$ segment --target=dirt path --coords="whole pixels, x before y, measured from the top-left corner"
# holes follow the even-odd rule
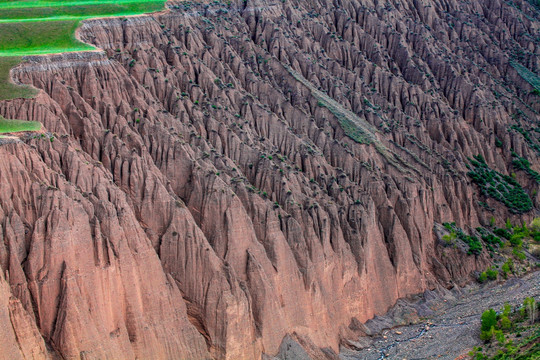
[[[455,301],[441,302],[441,308],[436,311],[434,315],[419,324],[395,328],[391,330],[386,330],[380,335],[372,337],[363,342],[369,344],[362,351],[355,351],[344,349],[340,355],[342,360],[354,360],[405,359],[409,360],[430,359],[454,359],[460,355],[465,354],[474,346],[481,345],[478,335],[480,324],[480,315],[485,309],[492,308],[499,310],[505,302],[515,305],[521,304],[526,296],[532,296],[540,300],[540,272],[536,271],[520,279],[512,278],[502,284],[489,284],[481,288],[472,288],[463,290],[461,294],[457,296]]]

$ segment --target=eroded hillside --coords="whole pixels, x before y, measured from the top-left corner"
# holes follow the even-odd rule
[[[491,262],[487,251],[469,255],[460,248],[444,247],[433,230],[438,223],[453,222],[465,230],[488,224],[493,216],[501,226],[505,220],[528,221],[537,215],[540,197],[534,171],[539,171],[540,96],[534,86],[539,69],[540,13],[527,2],[480,1],[296,1],[250,1],[226,4],[168,3],[169,11],[150,16],[85,21],[78,33],[81,39],[106,51],[30,58],[11,73],[15,80],[42,90],[36,98],[0,102],[0,114],[6,118],[36,120],[43,123],[47,135],[23,137],[20,142],[0,145],[0,268],[0,315],[4,320],[0,358],[110,358],[255,359],[276,354],[285,335],[290,334],[316,358],[333,358],[344,340],[359,335],[359,323],[384,312],[400,298],[437,285],[465,284]],[[515,178],[532,207],[508,206],[486,193],[467,175],[474,155],[481,155],[489,168]],[[530,171],[515,169],[515,158],[528,159]]]

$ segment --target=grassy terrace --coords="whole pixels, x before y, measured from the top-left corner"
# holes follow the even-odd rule
[[[29,86],[18,86],[11,83],[9,73],[11,68],[19,64],[22,58],[20,57],[0,57],[0,100],[10,99],[15,98],[30,98],[34,96],[38,92]]]
[[[31,97],[36,93],[31,88],[12,84],[9,80],[9,70],[20,62],[22,56],[82,51],[95,49],[91,46],[78,41],[75,37],[75,32],[81,20],[99,17],[122,16],[135,15],[162,10],[166,1],[160,0],[73,0],[69,1],[53,0],[0,0],[0,100],[24,97]]]
[[[34,121],[12,120],[8,120],[0,116],[0,134],[19,132],[32,131],[39,131],[41,128],[41,123]]]

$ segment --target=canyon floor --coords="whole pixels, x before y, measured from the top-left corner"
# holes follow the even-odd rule
[[[453,360],[462,355],[466,354],[475,346],[482,346],[482,342],[479,338],[480,318],[483,311],[490,308],[500,310],[506,301],[513,306],[522,304],[525,297],[533,297],[537,299],[540,297],[540,272],[536,271],[521,278],[512,278],[503,283],[494,283],[483,286],[471,286],[437,295],[432,299],[422,303],[433,310],[434,314],[413,325],[396,327],[382,331],[379,335],[360,339],[365,348],[359,351],[343,350],[340,357],[343,360],[406,359],[410,360],[431,359]]]

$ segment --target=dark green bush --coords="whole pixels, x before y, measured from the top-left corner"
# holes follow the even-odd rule
[[[493,268],[489,268],[486,272],[487,278],[490,280],[496,280],[498,276],[498,271]]]

